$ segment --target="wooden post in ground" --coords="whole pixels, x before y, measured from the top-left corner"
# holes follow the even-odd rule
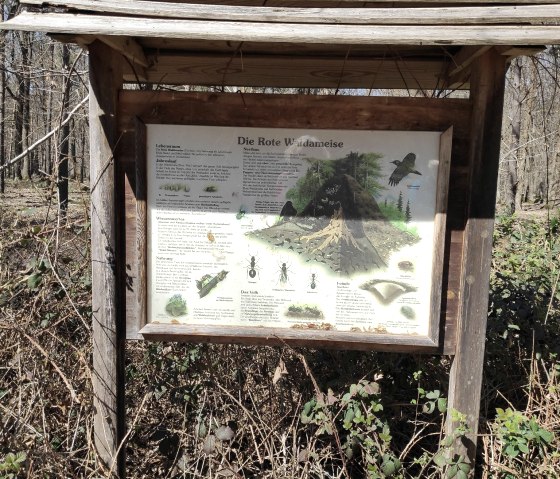
[[[448,435],[457,426],[451,422],[450,414],[453,409],[465,415],[470,431],[464,440],[456,443],[454,453],[467,455],[473,465],[475,459],[485,346],[490,271],[501,132],[503,101],[506,65],[504,57],[492,49],[476,60],[473,66],[471,80],[471,99],[473,103],[470,145],[470,173],[467,218],[464,234],[461,286],[462,293],[457,331],[457,344],[450,375],[447,429]]]
[[[118,91],[122,84],[122,60],[117,52],[97,41],[89,45],[89,60],[90,99],[89,104],[90,134],[91,225],[93,344],[93,386],[95,414],[94,419],[94,442],[102,467],[112,471],[103,477],[124,478],[124,447],[120,448],[125,428],[124,399],[124,336],[123,305],[120,300],[118,259],[122,254],[118,229],[116,168],[113,153],[117,140],[117,116]]]

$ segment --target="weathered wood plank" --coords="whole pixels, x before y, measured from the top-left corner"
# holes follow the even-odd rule
[[[135,121],[135,147],[136,193],[136,234],[137,272],[137,281],[135,287],[137,298],[137,304],[136,317],[138,325],[142,328],[147,322],[147,246],[148,242],[147,237],[147,174],[146,137],[147,133],[145,124],[138,117]]]
[[[117,214],[119,196],[116,192],[118,184],[113,149],[117,141],[117,121],[116,117],[118,90],[122,82],[121,59],[118,54],[100,42],[95,42],[89,46],[90,113],[91,205],[92,265],[93,381],[94,405],[94,442],[101,464],[108,470],[112,470],[111,477],[121,477],[124,470],[124,448],[120,449],[120,443],[124,435],[124,320],[123,302],[124,294],[122,287],[123,273],[118,263],[122,253],[121,238],[118,231],[119,220]]]
[[[145,339],[160,341],[204,342],[279,345],[288,344],[295,346],[321,347],[337,349],[370,350],[401,352],[423,351],[427,353],[439,351],[437,347],[429,338],[410,335],[397,335],[325,331],[311,329],[305,330],[281,328],[235,327],[227,327],[148,323],[140,332]]]
[[[154,53],[158,50],[163,54],[174,54],[177,50],[191,54],[195,53],[240,54],[266,55],[272,53],[279,55],[321,57],[333,56],[344,57],[350,48],[349,58],[362,57],[392,60],[422,58],[436,60],[441,59],[445,56],[453,55],[461,47],[455,46],[446,47],[425,45],[421,46],[409,45],[366,45],[352,44],[340,45],[331,43],[325,44],[287,43],[277,42],[273,43],[263,42],[234,42],[222,40],[215,41],[184,39],[142,37],[140,41],[147,54]]]
[[[410,5],[419,6],[447,6],[456,4],[461,5],[475,5],[480,4],[484,5],[495,4],[512,4],[516,5],[545,4],[558,3],[557,0],[451,0],[397,0],[390,2],[383,0],[365,0],[361,2],[354,0],[267,0],[265,5],[274,7],[288,6],[292,7],[296,6],[305,7],[311,4],[321,4],[326,6],[334,4],[338,6],[350,6],[377,5],[390,7],[401,4],[406,6]],[[185,3],[235,5],[258,6],[263,6],[263,0],[175,0],[179,3]],[[161,0],[152,0],[158,2]]]
[[[468,0],[464,2],[433,0],[412,0],[409,2],[405,0],[399,0],[396,2],[390,2],[386,0],[367,0],[363,1],[355,0],[319,0],[213,0],[177,0],[171,3],[181,4],[214,5],[219,8],[227,5],[253,7],[283,7],[295,8],[293,7],[307,8],[311,7],[318,8],[349,8],[392,7],[396,6],[411,7],[426,6],[424,7],[439,6],[462,5],[467,4],[476,5],[478,4],[485,5],[489,3],[494,4],[512,4],[505,0],[492,0],[488,3],[481,0]],[[559,0],[521,0],[520,4],[556,4]],[[151,0],[159,4],[160,0]],[[39,8],[37,4],[30,8]]]
[[[23,12],[16,17],[0,25],[0,29],[9,30],[28,30],[52,33],[66,33],[98,35],[118,35],[142,37],[175,38],[198,40],[215,40],[298,43],[361,44],[424,45],[535,45],[560,43],[560,26],[492,25],[474,25],[460,26],[450,25],[443,28],[439,25],[403,25],[396,28],[390,25],[351,25],[285,24],[242,22],[155,19],[130,18],[110,16]]]
[[[119,145],[119,161],[134,162],[134,117],[138,116],[144,123],[167,124],[191,124],[229,126],[234,115],[239,127],[311,128],[319,123],[330,129],[385,130],[421,131],[425,130],[442,131],[454,124],[453,162],[459,166],[467,164],[465,144],[468,137],[470,110],[469,100],[417,98],[286,95],[266,95],[266,103],[262,101],[263,94],[230,94],[171,92],[147,92],[126,90],[121,92],[119,107],[119,130],[123,133]],[[459,192],[452,185],[450,194],[455,202],[452,207],[461,217],[457,223],[463,229],[463,217],[464,203],[458,201]],[[337,114],[324,114],[328,105]],[[282,115],[270,115],[271,111],[282,112]],[[463,175],[459,173],[456,179],[462,181]],[[455,225],[455,219],[451,217],[447,219]],[[461,207],[455,208],[455,203],[460,203]]]
[[[142,339],[138,332],[144,325],[140,320],[138,313],[137,299],[138,269],[137,241],[136,222],[137,218],[136,199],[136,172],[135,163],[128,162],[124,162],[117,160],[124,174],[124,188],[125,242],[126,240],[125,248],[126,294],[126,339]]]
[[[430,297],[430,312],[429,337],[437,344],[439,344],[439,336],[441,325],[442,287],[445,259],[446,220],[447,214],[449,180],[451,164],[451,160],[453,133],[453,127],[449,127],[440,137],[439,165],[438,170],[434,226],[434,252],[432,262],[432,281]]]
[[[450,374],[449,395],[449,412],[453,409],[465,414],[470,430],[464,442],[458,442],[455,446],[455,451],[460,454],[467,454],[473,464],[475,458],[485,344],[493,231],[499,159],[506,60],[495,50],[490,50],[473,63],[472,93],[473,106],[470,154],[471,164],[467,218],[464,236],[461,282],[462,295],[459,305],[459,318],[457,334],[457,347]],[[447,432],[451,432],[456,426],[448,415]]]
[[[239,55],[154,54],[147,57],[154,66],[145,70],[147,82],[152,83],[202,85],[222,85],[300,88],[310,87],[319,88],[390,88],[433,89],[442,83],[440,76],[443,72],[441,60],[410,60],[339,57],[308,57],[252,55],[248,54]],[[125,81],[135,81],[135,74],[125,72]]]
[[[542,5],[504,6],[454,6],[403,8],[324,8],[273,7],[265,6],[260,7],[232,6],[224,5],[219,8],[215,5],[201,4],[179,4],[172,2],[126,2],[110,0],[51,0],[47,2],[40,0],[26,0],[25,3],[35,5],[52,5],[85,11],[112,14],[119,14],[140,17],[160,17],[176,19],[290,23],[373,25],[396,24],[400,25],[409,24],[415,25],[432,24],[497,24],[504,23],[541,24],[545,22],[558,23],[560,16],[560,4]]]
[[[142,91],[121,91],[119,106],[119,130],[125,133],[134,131],[134,117],[138,116],[144,123],[173,124],[192,124],[228,126],[233,115],[239,127],[313,128],[313,125],[320,124],[326,129],[391,130],[401,130],[420,131],[424,130],[443,131],[453,124],[455,137],[465,140],[469,135],[470,101],[461,99],[335,96],[232,94]],[[326,107],[338,113],[334,115],[327,113]],[[283,113],[271,115],[271,111]]]

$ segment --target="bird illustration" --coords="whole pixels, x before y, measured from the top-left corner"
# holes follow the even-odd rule
[[[421,173],[414,169],[416,157],[415,153],[409,153],[404,157],[403,161],[395,160],[390,163],[397,165],[396,166],[389,179],[389,186],[395,186],[405,177],[410,173],[421,175]]]

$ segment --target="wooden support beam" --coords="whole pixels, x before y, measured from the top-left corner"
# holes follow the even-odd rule
[[[115,50],[128,60],[127,64],[123,67],[128,73],[129,79],[126,81],[147,81],[147,76],[146,69],[150,64],[144,53],[142,46],[132,38],[123,36],[95,35],[80,35],[58,34],[51,34],[52,38],[63,43],[75,43],[85,49],[92,43],[97,40],[101,41]]]
[[[482,378],[483,372],[492,246],[498,171],[506,63],[506,59],[493,49],[480,56],[473,64],[471,81],[472,115],[470,149],[470,180],[462,262],[460,307],[458,322],[456,353],[451,367],[448,402],[450,411],[455,410],[465,415],[470,431],[462,442],[455,444],[455,453],[467,455],[473,465],[475,459]],[[447,433],[451,433],[457,425],[452,421],[448,412]]]
[[[535,26],[518,24],[512,25],[448,25],[444,28],[440,25],[402,25],[397,28],[393,25],[341,25],[309,23],[269,23],[198,20],[152,19],[113,16],[23,12],[16,17],[0,25],[0,29],[43,31],[49,33],[64,33],[127,36],[132,34],[136,37],[174,38],[211,41],[215,40],[280,43],[292,43],[362,45],[386,44],[391,45],[535,45],[560,43],[560,25]]]
[[[146,81],[147,77],[146,69],[149,65],[149,63],[140,44],[130,37],[122,36],[103,35],[96,37],[102,42],[109,46],[121,54],[128,62],[128,70],[131,71],[133,77],[132,81]]]
[[[122,302],[123,280],[119,260],[123,255],[122,239],[119,233],[119,219],[117,212],[119,196],[116,192],[118,186],[117,175],[113,152],[117,142],[117,119],[118,91],[122,83],[122,58],[117,52],[100,42],[89,44],[90,115],[90,147],[92,266],[93,369],[94,417],[94,442],[101,464],[108,472],[104,477],[124,477],[124,449],[121,445],[125,426],[124,401],[124,310]]]
[[[84,36],[78,36],[74,37],[73,42],[74,43],[78,44],[82,49],[87,50],[88,46],[95,41],[96,37],[94,36],[82,35]],[[62,40],[53,36],[55,40],[64,42],[65,43],[69,43],[68,38]]]
[[[126,15],[138,17],[202,20],[242,21],[276,23],[306,23],[366,25],[371,24],[380,25],[387,24],[410,25],[433,24],[502,24],[506,23],[539,24],[549,22],[557,23],[560,16],[560,4],[542,5],[500,6],[451,6],[402,8],[313,8],[223,5],[218,8],[214,5],[204,4],[178,4],[174,2],[157,2],[152,1],[128,2],[109,0],[26,0],[22,3],[34,5],[52,5],[80,11]]]
[[[54,40],[63,43],[67,44],[72,43],[76,44],[83,49],[87,49],[88,45],[95,41],[95,36],[82,35],[62,34],[50,34],[49,36]]]
[[[458,74],[466,69],[479,57],[488,51],[492,47],[488,46],[467,46],[462,48],[461,48],[457,54],[453,56],[452,61],[448,70],[448,76],[452,77],[453,76]]]
[[[457,54],[453,56],[445,77],[445,88],[452,89],[456,89],[465,88],[465,85],[468,85],[468,79],[470,75],[470,67],[475,60],[493,47],[490,46],[466,46],[461,48]]]
[[[545,45],[540,46],[510,46],[496,47],[497,51],[502,55],[506,57],[508,63],[517,57],[522,56],[533,56],[547,49]]]
[[[348,57],[340,56],[308,56],[232,54],[148,54],[148,58],[153,62],[153,67],[146,69],[147,82],[157,84],[226,85],[264,87],[268,86],[294,88],[314,87],[327,88],[390,88],[433,89],[440,85],[441,59],[392,59],[360,57],[351,57],[351,51]],[[125,70],[125,81],[136,81],[133,73]]]
[[[120,53],[134,65],[139,65],[143,67],[148,67],[149,63],[144,53],[142,46],[131,37],[106,35],[98,37],[98,39]]]
[[[475,60],[493,47],[489,46],[465,46],[455,55],[454,55],[445,75],[445,88],[454,89],[469,88],[470,67]],[[506,56],[508,61],[515,57],[523,55],[534,55],[545,49],[545,46],[497,46],[496,49],[500,54]]]

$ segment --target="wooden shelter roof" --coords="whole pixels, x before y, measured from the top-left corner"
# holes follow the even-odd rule
[[[386,3],[375,0],[260,0],[171,2],[119,0],[23,0],[23,11],[0,28],[46,32],[61,40],[85,45],[98,39],[124,54],[128,60],[126,81],[144,80],[151,83],[284,87],[437,89],[468,87],[469,66],[474,59],[492,47],[498,47],[503,55],[512,56],[539,51],[546,44],[560,43],[560,4],[550,0],[493,1],[484,3],[473,0],[464,0],[460,3],[409,0]]]

